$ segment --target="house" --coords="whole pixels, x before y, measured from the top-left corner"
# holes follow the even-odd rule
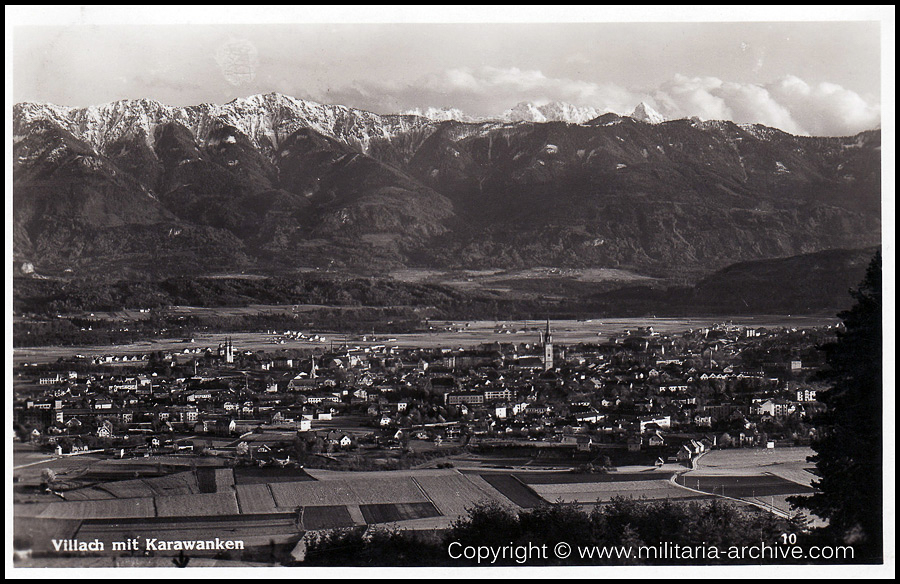
[[[662,435],[657,431],[649,436],[647,439],[647,443],[649,447],[661,447],[665,445],[665,441]]]
[[[288,382],[288,391],[310,391],[315,389],[318,385],[318,379],[309,377],[307,373],[300,373]]]
[[[649,426],[654,425],[661,429],[669,429],[671,426],[671,416],[667,415],[660,415],[656,416],[647,416],[639,418],[638,422],[639,424],[639,433],[644,434]]]
[[[643,438],[639,435],[633,435],[628,438],[627,443],[627,450],[630,452],[636,452],[640,451],[643,444]]]
[[[114,436],[113,431],[113,427],[112,423],[108,420],[104,420],[102,424],[98,427],[97,432],[97,436],[101,438],[111,438]]]
[[[784,417],[795,412],[795,407],[791,403],[784,400],[777,400],[769,399],[761,403],[757,408],[757,413],[760,415],[768,415],[774,418]]]
[[[802,389],[796,389],[796,398],[798,402],[813,402],[817,400],[817,390],[809,388]]]
[[[676,460],[681,461],[685,461],[693,459],[693,452],[688,444],[682,444],[676,454]]]

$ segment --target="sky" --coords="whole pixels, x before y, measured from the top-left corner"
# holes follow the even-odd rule
[[[262,9],[164,14],[157,10],[124,13],[112,7],[23,10],[12,29],[12,94],[15,102],[34,101],[81,107],[123,99],[148,98],[176,106],[224,102],[259,93],[278,92],[304,99],[387,113],[452,107],[474,117],[496,116],[519,103],[560,101],[628,115],[642,100],[671,119],[691,116],[763,124],[804,135],[846,135],[881,126],[883,30],[884,9],[784,9],[792,21],[771,21],[771,12],[729,11],[721,8],[668,11],[661,9],[555,10],[555,23],[540,17],[549,10],[470,9],[445,12],[381,7],[377,10]],[[829,21],[799,21],[812,15]]]

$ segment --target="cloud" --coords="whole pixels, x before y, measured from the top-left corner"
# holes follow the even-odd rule
[[[775,98],[789,108],[796,120],[812,135],[853,134],[862,129],[870,129],[880,124],[880,106],[876,104],[869,104],[859,95],[838,85],[824,82],[814,85],[810,85],[795,76],[788,76],[773,84],[770,90]]]
[[[642,100],[670,119],[697,117],[704,119],[730,120],[739,123],[758,123],[778,128],[793,134],[831,136],[852,134],[879,126],[881,106],[869,103],[855,92],[831,83],[808,84],[797,76],[788,76],[768,84],[734,82],[714,77],[692,77],[677,75],[650,91],[637,90],[613,83],[600,83],[576,79],[551,77],[539,70],[485,66],[476,68],[451,68],[426,75],[412,83],[381,81],[357,81],[343,88],[329,88],[326,101],[387,113],[433,108],[457,108],[474,117],[495,116],[521,102],[531,102],[538,105],[556,101],[628,115]]]
[[[830,136],[854,134],[877,126],[880,122],[880,106],[866,102],[861,96],[836,84],[822,83],[812,86],[796,76],[788,76],[769,84],[760,84],[728,82],[714,77],[694,78],[678,75],[652,93],[662,113],[670,118],[698,116],[703,119],[723,119],[741,123],[758,123],[778,128],[793,134]]]
[[[646,96],[612,83],[597,83],[575,79],[547,77],[541,70],[485,66],[478,68],[453,68],[427,76],[409,88],[418,99],[433,98],[439,102],[417,103],[413,107],[445,106],[460,107],[475,107],[474,115],[494,115],[520,102],[529,101],[540,105],[555,101],[569,102],[575,105],[599,107],[620,113],[627,113]]]

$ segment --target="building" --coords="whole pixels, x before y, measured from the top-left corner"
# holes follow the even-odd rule
[[[514,395],[513,391],[509,389],[504,389],[500,390],[489,390],[484,392],[484,397],[485,401],[492,401],[501,400],[508,401],[513,399]]]
[[[644,434],[647,430],[648,426],[654,424],[661,429],[669,429],[671,426],[671,418],[668,414],[664,416],[648,416],[640,418],[638,422],[639,424],[639,433]]]
[[[445,394],[445,405],[458,405],[463,403],[480,405],[484,403],[484,397],[483,393],[477,392],[460,392],[456,393],[449,393]]]
[[[546,371],[552,369],[554,365],[553,362],[553,350],[552,337],[550,327],[549,317],[546,326],[546,331],[542,334],[542,338],[541,340],[543,348],[543,369]]]

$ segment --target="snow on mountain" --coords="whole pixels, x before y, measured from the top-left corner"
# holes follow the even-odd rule
[[[103,152],[124,136],[143,136],[152,148],[154,127],[175,121],[187,127],[201,144],[206,142],[212,131],[221,126],[229,126],[247,136],[254,145],[270,152],[274,151],[283,140],[299,129],[307,127],[345,143],[359,146],[364,152],[373,138],[388,138],[432,122],[428,118],[411,115],[380,115],[339,105],[325,105],[274,93],[236,99],[224,105],[207,104],[185,107],[166,106],[151,100],[125,100],[84,108],[61,107],[50,104],[23,103],[16,105],[14,112],[14,132],[19,134],[36,121],[43,120],[55,124],[88,143],[99,152]]]
[[[471,123],[479,121],[478,119],[468,115],[457,108],[438,108],[430,107],[424,110],[418,108],[405,112],[406,115],[420,116],[436,122],[451,121],[457,121],[467,123]]]
[[[602,115],[606,110],[590,107],[582,107],[563,102],[551,102],[540,106],[530,102],[521,102],[514,107],[504,112],[499,116],[499,120],[507,122],[532,122],[536,123],[551,122],[563,122],[577,124],[583,123]]]
[[[630,117],[631,117],[639,121],[651,124],[658,124],[666,121],[665,117],[650,106],[643,102],[641,102],[636,107]]]

